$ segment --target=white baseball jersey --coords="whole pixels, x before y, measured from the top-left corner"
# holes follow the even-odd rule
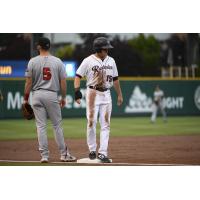
[[[31,77],[33,81],[32,90],[34,91],[40,89],[44,89],[57,92],[60,90],[60,80],[66,78],[66,72],[64,66],[64,65],[60,59],[54,56],[50,55],[47,56],[37,56],[33,58],[29,61],[27,69],[25,73],[26,78],[27,77]]]
[[[113,58],[109,56],[106,57],[103,61],[99,58],[98,58],[93,54],[86,58],[85,58],[79,67],[76,73],[77,76],[82,77],[86,76],[87,81],[86,85],[89,86],[95,86],[105,88],[111,88],[113,84],[113,80],[114,80],[118,77],[118,73],[117,69],[116,64]]]
[[[164,96],[164,92],[161,90],[157,91],[155,91],[154,94],[154,100],[157,101],[161,101]]]
[[[155,91],[154,94],[154,101],[158,103],[154,103],[152,106],[152,112],[151,121],[153,122],[157,121],[156,120],[158,109],[160,109],[163,116],[163,121],[166,121],[166,116],[167,118],[163,103],[164,92],[161,90],[157,90],[159,91]]]

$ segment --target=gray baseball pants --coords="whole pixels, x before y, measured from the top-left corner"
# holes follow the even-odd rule
[[[67,154],[66,146],[64,140],[64,136],[62,126],[62,122],[61,109],[59,104],[58,97],[57,93],[52,91],[44,90],[41,89],[33,92],[32,100],[33,108],[35,116],[35,120],[37,129],[38,140],[39,144],[39,150],[43,158],[49,158],[48,142],[46,129],[47,127],[47,118],[48,116],[53,126],[55,139],[59,149],[61,156]]]

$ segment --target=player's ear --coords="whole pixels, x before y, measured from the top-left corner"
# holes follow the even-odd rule
[[[41,50],[41,46],[39,45],[37,45],[36,48],[38,51]]]
[[[104,52],[108,53],[108,49],[103,49]]]

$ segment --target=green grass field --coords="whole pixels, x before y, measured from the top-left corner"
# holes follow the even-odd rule
[[[195,134],[200,134],[200,117],[170,117],[167,123],[163,123],[160,117],[155,124],[150,123],[149,118],[145,117],[130,117],[128,118],[112,118],[111,123],[111,136],[129,136],[160,135],[172,135]],[[28,121],[20,119],[21,120],[0,120],[0,140],[5,140],[28,139],[33,139],[37,137],[36,132],[35,124],[34,120]],[[63,125],[65,137],[70,138],[85,138],[86,132],[86,119],[79,118],[75,119],[63,119]],[[52,125],[48,121],[48,134],[49,138],[53,137]],[[98,129],[99,131],[99,124]]]

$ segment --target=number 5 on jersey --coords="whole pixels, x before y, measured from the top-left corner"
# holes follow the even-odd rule
[[[44,67],[43,70],[43,80],[50,80],[52,76],[51,73],[51,71],[49,67]]]

